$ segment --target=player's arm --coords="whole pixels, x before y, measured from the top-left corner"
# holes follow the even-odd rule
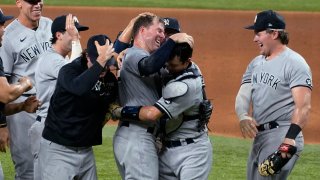
[[[90,91],[97,81],[101,73],[107,62],[112,56],[113,50],[114,52],[113,44],[109,42],[109,40],[108,39],[104,45],[99,45],[98,41],[95,41],[95,45],[97,49],[97,51],[99,55],[97,58],[96,62],[94,62],[92,66],[85,71],[79,75],[77,70],[71,67],[67,66],[63,66],[59,72],[58,78],[58,82],[69,92],[70,92],[79,96],[81,96],[85,94],[89,91]],[[67,74],[69,75],[64,75]]]
[[[24,111],[30,113],[35,113],[38,108],[40,105],[41,104],[38,99],[34,96],[29,96],[25,101],[18,103],[14,103],[6,104],[4,110],[4,115],[8,116],[14,114]]]
[[[138,65],[139,71],[142,76],[147,76],[157,72],[162,68],[169,59],[170,57],[171,52],[173,49],[176,43],[188,43],[192,48],[194,42],[192,36],[188,35],[185,33],[176,33],[178,34],[171,35],[167,41],[158,49],[153,53],[149,56],[140,60]]]
[[[20,78],[18,83],[14,84],[9,84],[6,78],[7,77],[0,77],[0,88],[1,86],[0,95],[0,101],[6,104],[16,99],[22,94],[26,91],[30,90],[32,88],[32,84],[29,78],[25,77]]]
[[[79,32],[75,26],[75,22],[72,14],[68,14],[66,18],[66,23],[65,28],[66,26],[66,31],[72,38],[72,48],[70,58],[71,61],[81,56],[82,50],[81,44],[80,41],[80,36]]]
[[[291,124],[289,129],[286,135],[285,139],[283,143],[289,144],[294,146],[295,145],[295,141],[294,140],[307,123],[309,119],[309,115],[311,110],[311,89],[307,87],[302,86],[298,86],[291,89],[292,94],[295,105],[291,121]]]
[[[243,137],[255,138],[256,134],[258,131],[256,127],[257,125],[256,121],[250,116],[249,117],[249,112],[251,100],[251,90],[252,88],[251,83],[243,83],[240,87],[240,88],[236,97],[235,104],[235,110],[238,118],[240,122],[240,129],[242,133]]]

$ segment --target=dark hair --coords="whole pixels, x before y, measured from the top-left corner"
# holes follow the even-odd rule
[[[51,37],[50,41],[52,45],[56,43],[57,40],[56,33],[51,35],[53,36]],[[63,33],[67,31],[58,31],[56,32],[60,32]]]
[[[278,36],[277,39],[279,39],[282,44],[287,45],[288,45],[289,41],[289,33],[283,30],[279,30],[278,32]],[[266,31],[267,33],[271,33],[275,31],[276,31],[278,30],[268,29]]]
[[[169,59],[172,60],[175,56],[179,57],[180,61],[184,63],[185,62],[190,58],[192,57],[193,50],[188,43],[179,43],[177,44],[176,44],[174,48],[171,52]]]
[[[152,25],[153,23],[153,21],[156,17],[158,20],[158,21],[164,24],[163,20],[157,16],[153,15],[146,15],[144,16],[140,16],[135,22],[133,26],[132,35],[133,33],[133,39],[138,33],[140,28],[143,27],[148,27]]]

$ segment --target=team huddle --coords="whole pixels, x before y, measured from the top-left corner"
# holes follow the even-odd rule
[[[105,34],[91,35],[83,51],[80,41],[80,32],[91,28],[81,24],[74,14],[62,15],[52,20],[41,15],[43,4],[43,0],[17,0],[16,4],[20,11],[19,16],[4,28],[4,23],[14,17],[6,15],[0,10],[0,131],[0,151],[5,152],[8,145],[15,168],[15,179],[54,180],[58,179],[81,180],[98,179],[95,160],[92,147],[102,144],[102,129],[110,119],[118,121],[118,126],[113,138],[113,152],[121,179],[208,179],[213,164],[213,150],[208,134],[208,125],[213,109],[213,105],[206,95],[204,79],[200,69],[192,59],[194,40],[192,36],[181,31],[179,21],[174,18],[163,18],[148,12],[142,13],[133,18],[119,34],[114,42]],[[243,76],[241,85],[235,101],[235,109],[240,122],[240,128],[244,137],[254,138],[253,146],[247,163],[247,179],[287,179],[303,148],[303,138],[301,130],[307,122],[310,110],[312,83],[311,71],[305,60],[297,53],[287,47],[289,41],[285,27],[284,17],[271,10],[258,13],[252,26],[245,27],[254,31],[254,40],[260,48],[260,55],[252,60]],[[4,178],[0,163],[0,180]]]

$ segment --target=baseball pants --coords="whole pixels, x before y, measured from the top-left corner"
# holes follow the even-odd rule
[[[1,161],[0,164],[0,180],[4,180],[4,176],[2,166],[1,165]]]
[[[164,151],[159,155],[159,171],[161,180],[184,180],[199,179],[203,180],[208,179],[212,166],[213,157],[212,146],[209,138],[207,134],[203,134],[200,138],[194,139],[194,143],[188,144],[183,144],[177,147],[169,147],[171,148],[166,147]]]
[[[33,114],[24,112],[22,112],[9,116],[7,116],[7,120],[10,137],[10,150],[15,169],[15,180],[33,180],[33,157],[31,151],[31,146],[32,140],[31,142],[29,135],[28,137],[28,132],[33,123],[35,122],[36,115],[34,112]],[[20,102],[24,101],[27,97],[21,96],[14,102]]]
[[[271,176],[261,176],[258,171],[258,167],[260,163],[264,161],[268,156],[276,151],[284,139],[287,132],[289,126],[281,126],[278,128],[263,131],[258,133],[254,140],[252,148],[249,157],[247,165],[247,180],[283,180],[287,179],[293,168],[296,162],[299,157],[299,153],[303,150],[304,142],[303,137],[301,132],[296,139],[297,153],[290,160],[282,169],[279,174]]]
[[[147,132],[147,128],[131,123],[129,126],[118,126],[114,136],[113,143],[113,148],[114,152],[115,160],[117,164],[119,172],[123,180],[131,179],[144,180],[157,180],[159,177],[159,170],[158,157],[156,148],[155,143],[155,137],[151,133]]]
[[[39,165],[41,168],[41,179],[46,180],[75,180],[73,179],[82,180],[96,180],[97,176],[95,160],[92,147],[72,147],[60,145],[48,140],[41,138],[40,150],[39,155]]]
[[[31,150],[34,160],[33,158],[34,168],[34,180],[41,180],[41,171],[40,173],[41,168],[39,166],[39,157],[38,159],[40,148],[40,143],[42,135],[42,134],[44,127],[44,119],[42,122],[36,121],[31,127],[29,131],[29,136],[31,140],[31,142],[34,142],[31,145]]]

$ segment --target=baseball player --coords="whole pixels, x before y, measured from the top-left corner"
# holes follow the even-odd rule
[[[6,152],[6,148],[9,144],[9,134],[7,126],[6,117],[4,116],[16,113],[22,111],[30,111],[34,112],[37,108],[38,104],[37,105],[37,101],[34,107],[34,102],[35,97],[30,97],[25,101],[21,103],[17,103],[6,105],[5,104],[10,102],[16,99],[23,93],[31,89],[32,85],[30,79],[26,77],[20,77],[18,84],[9,84],[6,79],[4,71],[1,56],[0,58],[0,85],[1,89],[0,90],[0,152]],[[6,21],[12,19],[14,16],[5,16],[0,8],[0,50],[1,52],[2,38],[4,31],[4,25]],[[4,179],[3,170],[2,172],[1,161],[0,163],[0,180]]]
[[[179,33],[172,36],[160,47],[161,42],[164,40],[164,25],[162,20],[158,17],[154,15],[148,15],[144,16],[140,16],[135,22],[133,26],[133,34],[134,42],[133,47],[127,49],[120,72],[119,90],[120,104],[123,106],[137,106],[150,105],[154,104],[159,97],[157,91],[156,77],[157,73],[164,65],[168,58],[170,53],[176,42],[186,42],[193,43],[192,37],[184,33]],[[119,125],[115,133],[113,143],[116,162],[122,179],[146,179],[150,180],[159,178],[159,168],[157,152],[155,145],[154,124],[147,122],[128,122],[122,121]]]
[[[84,179],[97,179],[95,160],[93,153],[92,146],[102,144],[102,127],[109,104],[114,101],[117,96],[117,82],[116,77],[108,70],[107,61],[112,57],[114,49],[110,40],[106,35],[95,35],[88,40],[87,47],[87,53],[62,67],[59,72],[55,90],[51,98],[40,145],[39,159],[41,170],[41,179],[49,180],[64,179]]]
[[[70,62],[67,56],[71,51],[73,42],[79,41],[79,31],[84,31],[89,29],[88,27],[80,25],[76,17],[71,14],[57,17],[53,22],[51,27],[52,37],[51,41],[52,47],[48,51],[44,53],[39,57],[35,72],[35,84],[37,91],[37,95],[38,99],[42,102],[42,104],[37,113],[36,121],[31,127],[29,133],[30,137],[33,142],[31,146],[34,159],[34,180],[41,180],[40,173],[40,169],[38,166],[38,156],[40,145],[40,141],[42,133],[44,126],[44,122],[48,111],[50,99],[54,91],[59,71],[61,67]]]
[[[171,54],[167,65],[167,69],[174,78],[166,83],[162,92],[163,97],[158,100],[154,106],[126,106],[122,108],[117,108],[114,112],[115,117],[120,117],[123,119],[139,122],[144,121],[158,121],[160,118],[160,129],[164,135],[163,148],[159,155],[159,174],[160,179],[207,179],[211,170],[212,160],[212,146],[208,137],[206,124],[202,124],[202,112],[200,112],[200,105],[203,100],[202,78],[198,68],[191,62],[192,48],[186,43],[176,44]],[[161,124],[165,124],[163,128]]]
[[[4,70],[8,75],[10,83],[16,83],[20,76],[27,76],[31,78],[32,84],[34,84],[34,75],[36,63],[40,54],[46,51],[50,48],[50,42],[49,42],[51,35],[50,30],[52,21],[49,19],[41,16],[43,5],[43,0],[20,0],[15,2],[20,11],[18,18],[16,19],[7,26],[3,39],[3,48],[0,55],[3,60]],[[28,136],[28,130],[35,121],[36,117],[34,113],[30,114],[25,112],[21,112],[7,117],[9,130],[11,139],[10,144],[11,156],[15,166],[15,175],[16,179],[33,179],[33,158],[30,147],[30,140]],[[25,100],[29,96],[36,94],[35,88],[34,88],[24,94],[16,100],[20,102]]]
[[[268,9],[257,14],[253,25],[246,27],[248,29],[254,30],[254,37],[253,41],[256,42],[259,48],[260,54],[252,60],[242,78],[242,83],[236,99],[235,106],[238,117],[240,121],[240,128],[244,137],[254,138],[253,144],[247,165],[247,179],[251,180],[264,179],[286,179],[292,170],[297,159],[303,148],[304,144],[303,136],[301,130],[306,124],[309,118],[311,103],[312,78],[310,68],[302,56],[288,47],[287,45],[289,41],[284,18],[276,12]],[[251,100],[253,110],[252,115],[248,114]],[[281,159],[281,167],[273,158]]]

